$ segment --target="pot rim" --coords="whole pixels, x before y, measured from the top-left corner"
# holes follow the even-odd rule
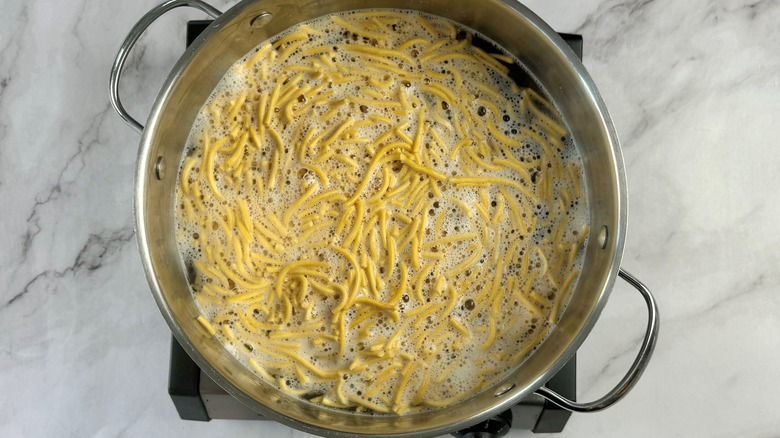
[[[186,335],[165,299],[151,255],[149,240],[153,238],[144,220],[149,213],[145,205],[145,193],[155,158],[151,154],[155,131],[159,125],[165,103],[170,97],[180,74],[193,59],[201,47],[227,23],[231,22],[254,4],[256,0],[242,0],[214,21],[183,54],[168,75],[162,88],[156,99],[141,138],[135,179],[134,210],[136,237],[144,271],[156,302],[174,336],[201,369],[218,384],[239,401],[269,418],[289,426],[309,433],[339,437],[354,437],[354,432],[313,425],[293,418],[259,402],[221,375],[201,353],[194,342]],[[606,107],[591,78],[580,61],[553,29],[525,6],[512,0],[497,0],[502,4],[512,9],[558,48],[579,77],[581,85],[589,94],[601,117],[601,129],[606,133],[614,158],[613,163],[616,180],[617,227],[609,232],[613,253],[610,271],[606,275],[604,286],[582,328],[545,373],[540,375],[524,388],[515,388],[490,408],[445,425],[412,432],[416,436],[435,436],[452,432],[484,420],[509,408],[541,386],[571,358],[591,331],[608,299],[617,276],[624,249],[628,199],[627,195],[625,170],[617,134]],[[408,436],[410,433],[377,433],[370,436],[385,437]]]

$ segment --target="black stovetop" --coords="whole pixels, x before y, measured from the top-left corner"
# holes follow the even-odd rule
[[[174,338],[172,341],[168,391],[180,417],[185,420],[206,421],[218,419],[267,420],[263,416],[253,411],[228,394],[204,373],[197,366]],[[509,428],[530,430],[535,433],[554,433],[561,432],[572,414],[537,395],[531,395],[509,410],[489,420],[453,434],[462,437],[489,436],[501,436],[507,433]],[[576,356],[544,385],[571,400],[576,400]],[[187,22],[187,45],[191,44],[197,37],[211,23],[210,19]],[[563,34],[561,36],[577,55],[582,58],[583,41],[581,35]]]

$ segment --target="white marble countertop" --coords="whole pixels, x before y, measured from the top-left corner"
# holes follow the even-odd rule
[[[578,2],[532,0],[527,5],[559,31],[582,33],[585,41],[585,64],[605,99],[621,137],[629,181],[630,219],[623,266],[647,283],[657,295],[661,311],[661,335],[651,365],[636,388],[616,406],[598,414],[574,414],[561,437],[734,437],[780,437],[780,231],[780,162],[777,128],[780,117],[780,2],[769,0],[641,0],[585,0]],[[107,79],[115,53],[129,29],[157,0],[90,1],[5,0],[0,29],[0,373],[0,436],[187,436],[304,436],[278,424],[217,420],[205,424],[180,420],[166,391],[170,334],[147,288],[132,231],[132,190],[138,136],[121,121],[108,104]],[[617,382],[632,361],[644,329],[645,311],[640,297],[624,284],[618,284],[600,321],[579,352],[579,398],[596,399]],[[176,11],[163,19],[139,43],[124,82],[124,99],[131,113],[145,116],[164,77],[184,47],[184,22],[200,15]],[[528,432],[512,432],[512,436],[533,436]]]

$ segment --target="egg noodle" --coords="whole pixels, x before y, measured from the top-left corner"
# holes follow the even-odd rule
[[[534,88],[519,88],[512,77],[520,68],[507,53],[475,45],[478,35],[441,18],[406,11],[368,10],[322,17],[294,27],[253,50],[230,69],[196,118],[179,172],[176,211],[179,247],[188,270],[192,293],[201,311],[196,321],[258,376],[291,395],[327,406],[364,412],[399,414],[445,406],[461,401],[505,376],[540,344],[561,315],[578,276],[588,229],[580,160],[556,109]]]

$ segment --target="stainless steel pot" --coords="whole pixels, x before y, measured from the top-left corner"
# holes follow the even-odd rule
[[[553,30],[529,10],[513,0],[243,0],[224,14],[200,0],[171,0],[152,9],[133,28],[120,49],[111,72],[110,85],[111,102],[121,117],[142,134],[137,166],[135,200],[135,224],[142,261],[154,298],[176,338],[208,376],[246,405],[272,419],[310,433],[341,437],[360,435],[387,436],[433,436],[461,429],[501,412],[534,392],[571,411],[599,411],[618,401],[632,388],[648,363],[657,338],[658,309],[648,289],[620,267],[627,219],[627,196],[624,169],[617,135],[603,102],[582,64]],[[374,416],[333,410],[298,400],[263,382],[226,351],[216,338],[205,335],[194,319],[199,313],[189,289],[175,238],[174,210],[176,174],[195,115],[230,65],[260,42],[300,22],[330,13],[365,8],[411,9],[446,17],[482,33],[514,54],[549,93],[569,127],[582,156],[589,199],[591,228],[582,275],[564,314],[545,342],[513,373],[490,388],[458,404],[434,411],[403,416]],[[638,289],[647,304],[649,315],[646,335],[636,360],[622,381],[607,395],[592,403],[574,403],[541,386],[569,360],[594,326],[618,275]],[[196,7],[216,19],[184,53],[167,78],[144,128],[124,110],[119,99],[119,79],[128,53],[145,29],[166,11],[182,6]]]

